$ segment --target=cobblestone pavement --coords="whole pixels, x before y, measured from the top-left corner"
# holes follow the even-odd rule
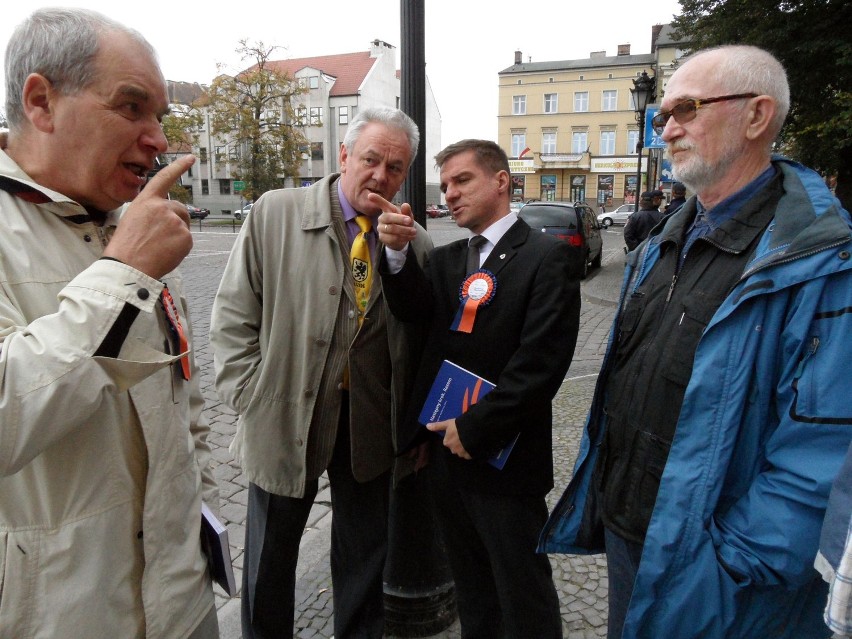
[[[193,224],[195,246],[182,267],[190,302],[196,354],[201,370],[201,383],[206,402],[205,414],[211,425],[214,473],[220,485],[221,514],[228,527],[237,582],[241,579],[248,483],[228,450],[236,429],[237,416],[220,402],[213,388],[212,353],[207,339],[213,299],[235,236],[230,226],[220,227],[206,221]],[[574,359],[565,382],[553,402],[554,415],[553,444],[555,471],[555,488],[548,497],[549,507],[553,506],[570,478],[587,410],[590,403],[614,310],[623,261],[621,230],[604,231],[604,268],[591,273],[582,286],[583,296],[580,331]],[[332,637],[332,590],[328,559],[331,507],[327,482],[324,477],[302,540],[297,577],[296,608],[296,636],[303,639]],[[550,555],[555,581],[559,593],[565,638],[573,639],[603,637],[606,633],[607,601],[606,561],[603,556]],[[239,639],[239,597],[228,599],[216,588],[222,639]],[[448,219],[429,220],[429,231],[437,245],[467,235]],[[432,639],[455,639],[461,636],[457,621]]]

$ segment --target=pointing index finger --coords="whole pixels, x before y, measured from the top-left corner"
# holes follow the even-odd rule
[[[143,190],[142,195],[148,193],[150,196],[166,198],[172,184],[176,182],[180,177],[184,173],[194,164],[195,158],[193,155],[187,155],[179,158],[158,171],[154,177],[150,179],[148,183]]]
[[[371,201],[378,205],[382,211],[389,212],[395,212],[396,208],[393,204],[377,193],[372,192],[367,195],[367,199]]]

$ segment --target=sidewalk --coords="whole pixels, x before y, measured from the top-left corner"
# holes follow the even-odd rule
[[[592,272],[582,284],[583,303],[580,332],[573,362],[565,381],[553,402],[553,445],[555,476],[555,487],[547,499],[551,509],[569,481],[608,335],[621,282],[623,255],[619,247],[605,252],[603,268]],[[329,561],[331,507],[327,479],[320,479],[320,489],[302,539],[297,574],[295,636],[304,639],[333,637],[332,590]],[[193,324],[202,370],[202,385],[207,404],[205,413],[211,422],[214,472],[220,484],[221,514],[228,526],[237,583],[241,581],[248,483],[227,449],[235,433],[237,417],[219,402],[212,387],[212,357],[207,342],[207,327],[194,320]],[[606,636],[607,585],[605,557],[601,556],[550,555],[555,582],[559,594],[565,638],[572,639]],[[216,586],[216,598],[222,639],[240,639],[240,597],[226,599]],[[456,639],[460,637],[458,620],[449,627],[431,639]],[[205,316],[203,306],[194,317]]]

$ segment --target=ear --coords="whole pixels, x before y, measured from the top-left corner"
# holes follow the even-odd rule
[[[509,186],[511,180],[509,174],[505,170],[501,170],[496,175],[498,183],[498,192],[501,193],[508,192]]]
[[[25,115],[35,128],[43,132],[52,132],[54,125],[54,118],[55,114],[54,107],[58,93],[54,90],[50,81],[41,74],[33,73],[26,78],[22,93],[22,104]]]
[[[777,106],[775,101],[772,97],[765,95],[761,95],[751,99],[751,103],[748,108],[747,119],[746,138],[750,140],[756,140],[765,136],[772,125],[772,122],[777,110]]]
[[[346,161],[348,157],[346,146],[342,143],[340,146],[338,161],[338,166],[340,174],[345,173],[346,169]]]

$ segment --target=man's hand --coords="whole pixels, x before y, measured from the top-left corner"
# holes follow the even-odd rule
[[[382,212],[375,221],[379,240],[388,248],[399,251],[404,249],[407,244],[415,238],[417,232],[414,226],[413,215],[409,203],[403,203],[399,208],[375,193],[370,193],[367,198],[379,207]]]
[[[181,202],[167,200],[169,188],[195,161],[194,156],[188,155],[173,162],[158,172],[148,183],[125,211],[115,232],[104,252],[104,256],[116,259],[156,279],[175,269],[190,251],[193,243],[189,225],[190,219],[186,208]]]
[[[472,458],[463,446],[458,434],[455,419],[445,421],[427,424],[427,429],[434,432],[444,432],[443,445],[449,449],[452,453],[466,460],[471,460]]]

